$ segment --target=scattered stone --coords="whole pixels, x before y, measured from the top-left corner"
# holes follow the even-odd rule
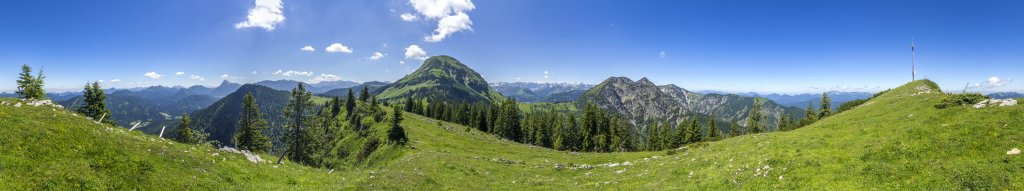
[[[556,163],[555,165],[554,163],[554,169],[556,170],[560,170],[565,168],[565,166],[564,165],[560,163]]]
[[[620,174],[625,172],[627,170],[625,169],[616,171],[614,171],[618,174]]]
[[[1014,148],[1007,152],[1008,155],[1017,155],[1021,153],[1021,149],[1020,151],[1018,148]]]
[[[254,154],[246,150],[240,150],[233,148],[227,147],[223,147],[219,150],[226,152],[241,154],[245,155],[247,159],[248,160],[255,163],[266,162],[266,161],[262,159],[259,155]]]
[[[15,104],[14,107],[19,107],[19,108],[23,105],[19,102]]]
[[[1000,107],[1013,106],[1017,105],[1017,100],[1013,99],[986,99],[988,100],[983,100],[973,105],[973,108],[978,109],[986,107],[996,107],[996,106]]]

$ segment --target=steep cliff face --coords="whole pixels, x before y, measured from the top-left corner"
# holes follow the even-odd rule
[[[647,121],[665,119],[675,121],[694,116],[713,116],[720,121],[736,121],[741,124],[745,123],[748,114],[756,98],[737,96],[739,95],[705,94],[695,93],[671,84],[658,86],[646,78],[635,81],[625,77],[612,77],[589,90],[577,101],[577,105],[583,105],[588,102],[592,102],[603,108],[609,109],[629,117],[633,123],[641,123]],[[798,108],[787,108],[767,100],[762,110],[769,118],[770,126],[775,126],[779,116],[784,113],[793,113],[800,117],[803,112]]]

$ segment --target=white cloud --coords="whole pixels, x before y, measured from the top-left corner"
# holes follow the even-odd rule
[[[453,14],[458,12],[462,12],[469,11],[475,9],[475,5],[469,0],[410,0],[409,2],[417,12],[423,15],[428,18],[438,18]]]
[[[400,15],[401,19],[404,21],[410,22],[414,21],[418,19],[418,16],[415,15],[410,13],[404,13]]]
[[[302,49],[301,47],[301,51],[308,52],[313,52],[316,50],[311,46],[307,46],[309,45],[305,46]]]
[[[425,37],[425,41],[430,42],[439,42],[446,38],[452,34],[460,31],[467,30],[472,30],[471,26],[472,22],[467,14],[459,12],[454,15],[445,16],[438,21],[438,25],[433,34],[429,36]]]
[[[348,47],[343,45],[339,43],[334,43],[324,49],[328,52],[339,53],[351,53],[354,51]]]
[[[544,79],[549,79],[550,75],[549,77],[549,72],[548,71],[544,71]]]
[[[399,64],[403,64],[401,65],[407,64],[403,61],[399,61]]]
[[[186,73],[184,72],[176,72],[175,75],[183,75]]]
[[[429,35],[424,38],[426,42],[439,42],[454,33],[465,30],[472,30],[471,26],[473,23],[466,12],[475,9],[475,5],[469,0],[410,0],[410,3],[417,12],[428,19],[438,19],[438,26],[432,35]],[[404,15],[402,20],[405,20]]]
[[[268,31],[274,30],[276,24],[283,22],[285,18],[282,13],[283,4],[281,0],[255,0],[255,6],[249,9],[247,20],[235,24],[234,27],[237,29],[255,27],[263,28]]]
[[[986,83],[977,83],[973,86],[977,88],[989,89],[991,88],[1002,87],[1012,82],[1012,79],[1003,79],[996,76],[989,77]]]
[[[149,77],[147,78],[158,79],[160,78],[164,75],[161,75],[155,72],[147,72],[149,73],[145,73],[144,76]]]
[[[308,81],[308,82],[312,84],[316,84],[321,82],[330,81],[336,81],[341,80],[340,76],[339,76],[332,74],[320,74],[320,75]]]
[[[374,60],[378,60],[384,57],[386,55],[380,52],[374,52],[373,55],[370,56],[369,59]]]
[[[221,77],[221,78],[225,78],[226,79],[232,77],[227,74],[223,74]]]
[[[193,80],[201,81],[205,81],[205,78],[197,75],[190,75],[190,78]]]
[[[407,58],[411,58],[415,59],[426,60],[427,58],[427,52],[421,48],[417,45],[411,45],[404,50],[406,50],[404,54],[406,59]]]
[[[121,80],[119,79],[114,79],[109,82],[116,83],[121,82]]]
[[[667,55],[668,54],[664,51],[660,51],[662,52],[659,52],[659,57],[661,58],[665,58]]]
[[[255,70],[250,74],[256,75],[257,73],[257,71]]]
[[[300,76],[312,76],[313,74],[312,72],[306,71],[308,72],[304,72],[298,71],[291,70],[283,72],[279,71],[274,73],[276,75],[280,74],[280,75],[285,77]]]

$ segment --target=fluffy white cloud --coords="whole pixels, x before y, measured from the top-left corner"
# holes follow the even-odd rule
[[[411,58],[415,59],[426,60],[427,59],[427,55],[426,51],[425,51],[417,45],[411,45],[404,50],[406,50],[404,54],[406,58]]]
[[[438,19],[438,26],[434,33],[425,37],[424,40],[428,42],[439,42],[454,33],[465,30],[472,30],[471,25],[473,24],[469,17],[465,12],[475,9],[475,5],[469,0],[410,0],[410,5],[420,14],[429,19]],[[404,15],[402,20],[405,20]]]
[[[433,34],[429,36],[425,37],[425,41],[430,42],[439,42],[446,38],[452,34],[460,31],[467,30],[472,30],[471,26],[472,22],[467,14],[459,12],[454,15],[445,16],[438,21],[438,25]]]
[[[1012,82],[1012,80],[1010,79],[1004,79],[994,76],[993,76],[989,78],[988,79],[986,83],[976,83],[974,86],[978,88],[982,88],[986,89],[991,88],[1002,87]]]
[[[224,74],[220,77],[226,79],[228,78],[230,78],[232,77],[227,74]]]
[[[184,72],[176,72],[175,75],[183,75],[186,73]]]
[[[373,55],[370,56],[369,59],[374,60],[378,60],[384,57],[386,55],[380,52],[374,52]]]
[[[404,65],[406,63],[403,61],[399,61],[399,65],[400,64]]]
[[[308,82],[312,84],[316,84],[321,82],[330,81],[336,81],[341,80],[340,76],[339,76],[332,74],[320,74],[319,76],[315,77],[308,81]]]
[[[257,71],[255,70],[250,74],[256,75],[257,73]]]
[[[414,21],[418,19],[418,16],[415,15],[410,13],[404,13],[400,15],[400,16],[403,21],[407,21],[408,22]]]
[[[155,72],[148,72],[143,75],[149,78],[156,79],[162,78],[160,77],[164,76]]]
[[[280,75],[285,77],[300,76],[312,76],[313,74],[312,72],[306,71],[308,72],[303,72],[291,70],[282,72],[280,70],[274,73],[276,75]]]
[[[662,52],[659,52],[659,57],[661,58],[665,58],[667,55],[668,54],[664,51],[660,51]]]
[[[302,49],[301,47],[301,51],[308,52],[312,52],[316,50],[311,46],[307,46],[309,45],[305,46]]]
[[[475,5],[469,0],[410,0],[409,2],[417,12],[423,15],[428,18],[438,18],[453,14],[458,12],[462,12],[469,11],[475,9]]]
[[[190,78],[193,80],[201,81],[205,81],[205,78],[197,75],[190,75]]]
[[[121,80],[119,79],[114,79],[109,82],[116,83],[121,82]]]
[[[549,79],[549,72],[548,71],[544,71],[544,79]]]
[[[255,27],[263,28],[268,31],[274,30],[276,24],[283,22],[285,18],[282,13],[283,4],[281,0],[255,0],[255,6],[249,9],[247,20],[235,24],[234,27],[237,29]]]
[[[328,52],[339,53],[351,53],[354,51],[348,47],[343,45],[339,43],[334,43],[324,49]]]

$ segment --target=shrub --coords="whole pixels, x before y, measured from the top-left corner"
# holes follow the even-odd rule
[[[846,102],[840,105],[840,106],[837,113],[841,113],[848,110],[852,109],[868,101],[869,100],[863,99],[856,99],[858,100],[854,100]]]
[[[361,162],[365,160],[368,157],[377,149],[380,144],[379,140],[375,138],[374,138],[367,141],[362,150],[357,157],[357,161]]]
[[[990,98],[978,93],[966,93],[964,94],[950,94],[945,97],[941,102],[935,105],[935,107],[941,109],[958,106],[974,104],[986,99]]]

